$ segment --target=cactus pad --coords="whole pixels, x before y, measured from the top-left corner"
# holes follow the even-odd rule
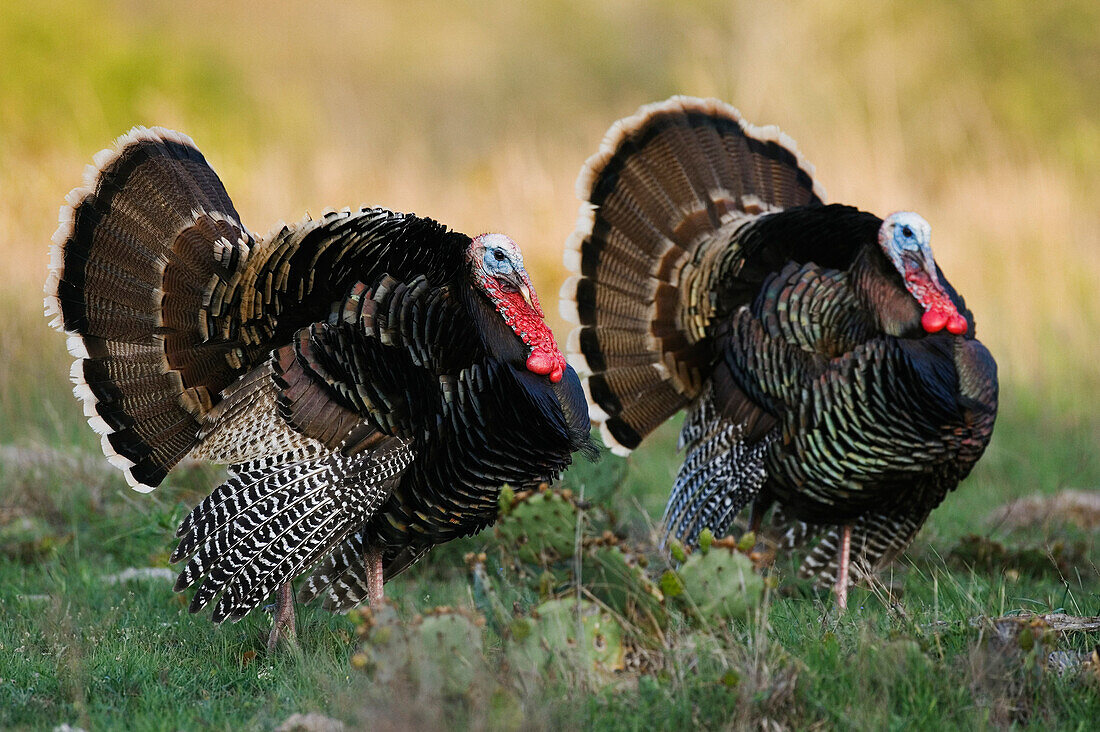
[[[763,594],[764,580],[755,570],[752,559],[734,549],[715,544],[706,552],[695,552],[690,555],[676,573],[683,585],[684,591],[681,597],[690,607],[694,607],[702,620],[711,623],[743,618],[760,606]]]
[[[569,493],[546,490],[534,492],[523,492],[516,494],[507,512],[502,514],[496,525],[495,534],[506,549],[513,552],[516,558],[523,562],[544,566],[555,561],[572,557],[575,552],[577,509]]]
[[[623,669],[625,654],[623,642],[623,628],[612,614],[589,601],[572,599],[559,599],[543,602],[527,617],[517,619],[513,624],[511,641],[508,645],[508,658],[514,669],[522,673],[541,673],[557,671],[582,671],[608,675]]]

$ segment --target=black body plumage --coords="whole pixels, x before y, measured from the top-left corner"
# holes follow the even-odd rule
[[[55,326],[68,334],[77,391],[110,459],[138,490],[152,490],[184,455],[231,463],[229,479],[193,510],[180,526],[173,561],[187,560],[175,589],[199,583],[190,608],[195,612],[219,597],[213,619],[240,618],[282,585],[317,565],[301,596],[327,595],[329,607],[347,608],[366,598],[364,549],[382,550],[388,579],[440,542],[479,531],[495,519],[498,490],[505,483],[527,488],[556,478],[578,449],[590,451],[587,410],[577,376],[571,369],[556,383],[525,368],[528,348],[503,320],[475,278],[470,239],[428,219],[377,208],[328,212],[260,238],[246,230],[216,175],[188,137],[166,130],[137,128],[100,156],[84,187],[71,193],[55,238],[46,304]]]
[[[577,188],[584,202],[565,262],[576,274],[562,289],[562,314],[579,325],[569,338],[570,359],[585,378],[592,416],[612,450],[626,454],[668,417],[687,408],[680,446],[687,451],[665,513],[666,530],[691,545],[704,527],[719,535],[729,532],[739,511],[751,507],[755,521],[772,511],[767,528],[783,543],[810,547],[802,568],[806,575],[832,578],[838,551],[838,524],[853,525],[853,564],[863,572],[878,568],[907,546],[931,510],[967,475],[990,440],[997,406],[996,366],[988,351],[974,337],[974,321],[963,301],[931,261],[940,299],[927,302],[957,316],[950,331],[927,332],[922,317],[925,312],[880,241],[884,220],[849,206],[829,205],[793,142],[774,128],[755,128],[721,102],[676,97],[617,123],[583,170]]]

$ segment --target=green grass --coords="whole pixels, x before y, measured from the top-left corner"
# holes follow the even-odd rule
[[[767,623],[694,630],[673,617],[657,670],[598,679],[566,669],[529,685],[490,673],[467,695],[424,698],[425,691],[410,682],[374,683],[348,661],[357,644],[350,620],[309,607],[300,608],[300,650],[265,653],[269,619],[258,611],[237,624],[214,626],[205,614],[190,615],[166,579],[105,584],[104,578],[130,567],[165,567],[175,524],[220,474],[213,467],[188,470],[151,495],[132,494],[106,465],[29,447],[5,453],[0,488],[0,728],[46,728],[66,722],[92,729],[139,728],[271,729],[294,712],[320,711],[356,724],[381,718],[396,729],[408,724],[513,725],[623,729],[675,728],[709,720],[750,727],[766,717],[791,726],[948,729],[998,726],[1008,720],[1037,728],[1084,729],[1100,712],[1097,687],[1072,678],[1011,672],[1022,692],[994,673],[970,619],[1024,612],[1100,615],[1100,551],[1093,533],[1062,523],[1012,530],[987,523],[990,511],[1012,497],[1100,485],[1100,464],[1083,446],[1098,433],[1094,422],[1033,437],[1034,414],[1010,396],[990,452],[970,480],[937,511],[911,551],[884,578],[894,597],[888,603],[881,588],[856,588],[848,615],[836,618],[830,596],[786,577],[768,600]],[[674,464],[669,427],[628,466],[613,457],[567,474],[565,484],[610,508],[611,523],[622,535],[644,541],[659,511]],[[486,550],[491,569],[502,555],[491,531],[446,547],[386,587],[405,619],[439,604],[474,608],[476,592],[462,555]],[[980,534],[1011,548],[1037,549],[1038,561],[970,568],[955,556],[962,536]],[[1042,558],[1058,542],[1074,547],[1069,570]],[[489,627],[486,649],[492,668],[499,667],[503,638]],[[1057,647],[1084,650],[1098,638],[1081,636],[1059,639]],[[529,602],[531,593],[504,585],[500,595]],[[1003,712],[1008,697],[1021,712]],[[1072,476],[1064,481],[1042,479],[1048,475]],[[419,699],[412,709],[400,699]]]

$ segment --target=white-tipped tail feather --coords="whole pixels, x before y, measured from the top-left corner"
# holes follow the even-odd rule
[[[174,331],[164,326],[163,309],[184,303],[205,282],[189,281],[202,276],[192,270],[203,257],[185,260],[176,237],[195,222],[195,210],[218,212],[222,220],[236,221],[236,213],[220,182],[188,136],[162,128],[135,127],[117,139],[114,147],[97,152],[84,172],[83,184],[70,191],[58,214],[58,227],[52,236],[43,307],[52,327],[66,334],[68,350],[76,360],[71,371],[74,390],[93,429],[101,436],[101,444],[108,461],[123,471],[129,484],[139,491],[153,490],[170,467],[190,450],[198,431],[193,400],[186,402],[178,374],[173,374],[165,348]],[[171,304],[166,302],[164,283],[166,267],[176,266],[173,285],[178,289]],[[198,322],[194,316],[182,316],[175,321]],[[200,339],[180,336],[176,342],[195,342]],[[189,359],[176,356],[173,361],[186,363]]]
[[[564,263],[573,274],[562,286],[559,311],[564,320],[577,325],[567,340],[570,364],[587,375],[591,419],[598,424],[605,442],[620,454],[628,453],[650,431],[697,396],[705,357],[693,347],[706,327],[706,314],[687,310],[713,269],[712,262],[739,224],[766,212],[823,201],[826,196],[794,142],[774,126],[758,127],[748,124],[736,108],[718,100],[677,96],[645,107],[612,125],[596,153],[587,159],[575,184],[580,203],[575,229],[565,245]],[[636,367],[650,363],[665,383],[656,385]]]

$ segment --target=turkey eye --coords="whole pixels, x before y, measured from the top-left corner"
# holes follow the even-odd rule
[[[912,229],[908,226],[904,226],[902,230],[903,236],[907,238],[913,238],[913,233]]]
[[[493,254],[494,258],[498,261],[502,261],[506,258],[504,253],[500,249],[494,250]]]

